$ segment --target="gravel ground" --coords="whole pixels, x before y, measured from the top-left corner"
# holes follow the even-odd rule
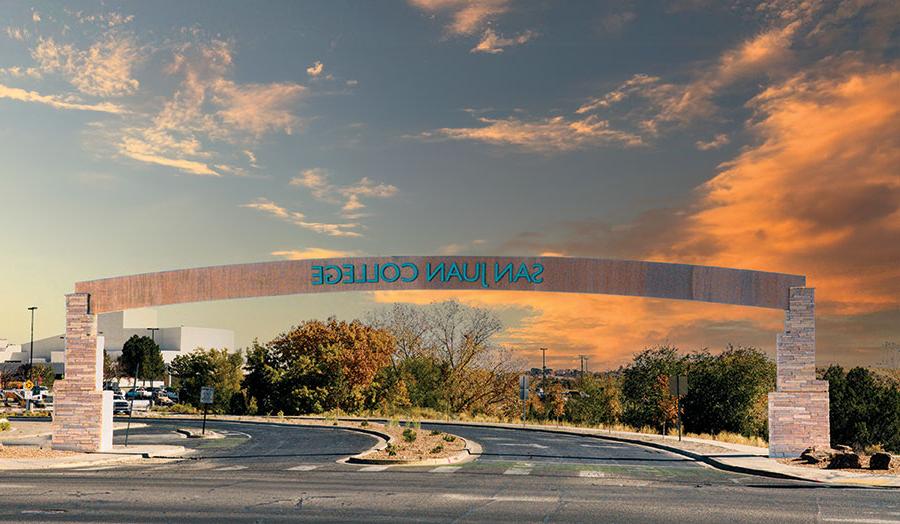
[[[24,458],[28,459],[41,458],[54,458],[73,455],[78,453],[65,451],[60,451],[28,446],[0,446],[0,459],[20,459]]]
[[[892,466],[890,470],[873,470],[869,469],[869,464],[870,456],[866,455],[860,454],[861,469],[841,469],[836,471],[844,471],[858,473],[867,473],[881,475],[900,475],[900,460],[895,454]],[[798,466],[816,469],[827,469],[827,462],[823,462],[818,464],[809,464],[798,458],[790,459],[779,459],[779,462],[794,466]]]

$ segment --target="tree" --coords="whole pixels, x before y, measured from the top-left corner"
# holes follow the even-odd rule
[[[51,365],[42,363],[32,364],[30,373],[31,379],[35,385],[45,386],[43,387],[51,388],[55,380],[55,373]]]
[[[565,413],[566,399],[561,383],[557,381],[551,384],[548,389],[547,402],[550,411],[549,415],[556,419],[557,424]]]
[[[486,412],[498,410],[515,384],[517,373],[524,364],[507,349],[493,343],[492,338],[503,328],[499,320],[490,310],[462,305],[456,301],[445,301],[424,306],[394,305],[391,309],[378,311],[370,317],[373,325],[387,329],[397,342],[392,363],[401,371],[412,405],[457,412],[466,411]]]
[[[355,411],[377,403],[375,381],[378,372],[389,363],[394,347],[393,337],[388,331],[363,324],[359,321],[345,322],[331,318],[324,322],[316,320],[304,322],[286,333],[280,335],[265,346],[256,345],[248,356],[248,377],[246,383],[250,396],[255,398],[261,412],[283,411],[287,414],[318,413],[337,408],[347,411]]]
[[[625,423],[638,428],[648,426],[662,430],[673,423],[675,419],[674,400],[668,390],[667,377],[671,375],[682,374],[685,368],[685,358],[678,354],[677,348],[668,346],[660,346],[655,348],[647,349],[635,355],[631,364],[624,368],[622,376],[623,419]]]
[[[117,379],[123,375],[119,359],[114,360],[109,356],[108,352],[104,350],[103,376],[105,380]]]
[[[587,376],[581,380],[579,395],[575,396],[568,401],[566,408],[569,419],[577,423],[583,423],[593,425],[614,423],[618,421],[622,411],[621,400],[621,388],[618,380],[612,376],[599,377]]]
[[[757,348],[735,347],[729,345],[724,352],[714,356],[705,350],[687,358],[687,374],[689,378],[689,390],[682,402],[685,428],[693,432],[714,434],[725,431],[763,437],[767,435],[767,393],[775,389],[776,364]]]
[[[232,404],[232,397],[241,392],[244,360],[240,351],[232,353],[225,349],[208,349],[198,348],[194,352],[176,357],[170,366],[171,374],[178,378],[180,390],[180,400],[200,408],[200,392],[202,387],[209,386],[215,387],[214,402],[211,407],[212,411],[216,413],[232,412],[232,407],[239,404]]]
[[[845,444],[860,448],[875,445],[882,445],[887,451],[900,452],[900,386],[895,382],[885,377],[879,377],[866,368],[855,367],[845,374],[841,366],[831,366],[825,372],[823,378],[829,382],[829,395],[832,445]]]
[[[164,376],[166,368],[159,346],[149,337],[134,335],[125,342],[118,361],[124,375],[133,377],[137,380],[161,380]],[[139,365],[138,376],[133,376]]]

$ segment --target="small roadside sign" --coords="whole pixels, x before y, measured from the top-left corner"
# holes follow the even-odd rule
[[[29,400],[33,399],[34,394],[32,389],[30,388],[25,388],[24,391],[24,396],[25,400]]]
[[[668,378],[668,383],[669,391],[672,396],[682,397],[688,394],[688,377],[684,375],[670,375]]]
[[[27,390],[31,390],[34,386],[34,383],[30,380],[26,380],[24,384],[23,385],[23,389]]]
[[[215,387],[202,387],[200,394],[200,404],[213,404],[214,394]]]
[[[524,375],[520,377],[520,400],[527,400],[529,391],[529,376]]]

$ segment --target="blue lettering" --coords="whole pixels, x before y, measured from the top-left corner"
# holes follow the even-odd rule
[[[379,281],[379,264],[374,264],[373,275],[374,280],[366,280],[366,283],[378,283]]]
[[[412,277],[403,277],[402,281],[407,283],[415,281],[418,277],[419,273],[418,267],[415,264],[409,263],[402,264],[402,268],[406,268],[408,267],[412,269]]]
[[[325,266],[324,271],[325,272],[333,271],[333,275],[325,274],[324,280],[325,284],[336,284],[340,282],[342,277],[340,267],[333,265]]]
[[[462,281],[462,276],[460,272],[459,268],[455,262],[451,264],[450,268],[447,272],[446,279],[443,279],[444,282],[449,281],[455,275],[458,280]]]
[[[532,266],[535,271],[532,277],[532,282],[538,284],[543,283],[543,279],[541,275],[542,275],[544,269],[543,265],[539,263],[536,263]]]
[[[512,282],[517,282],[521,278],[525,278],[529,282],[531,282],[530,276],[527,268],[525,264],[521,264],[515,275],[512,279]]]
[[[312,285],[322,285],[324,280],[323,270],[323,266],[319,265],[311,266],[312,274],[312,279],[311,281]]]
[[[351,284],[355,283],[355,267],[351,264],[345,264],[341,266],[344,270],[343,274],[345,278],[341,280],[345,284]]]
[[[495,263],[495,283],[501,281],[506,274],[511,281],[513,265],[512,263],[506,265],[506,266],[501,273],[499,263]]]
[[[441,282],[446,281],[444,277],[445,269],[445,265],[443,262],[439,264],[435,267],[434,271],[432,271],[432,266],[430,262],[426,266],[427,278],[429,282],[433,280],[438,274],[439,271],[441,276]]]
[[[384,281],[393,283],[397,281],[400,277],[400,268],[397,264],[393,263],[388,263],[381,267],[381,277]],[[388,277],[385,270],[392,267],[395,273],[393,277]]]

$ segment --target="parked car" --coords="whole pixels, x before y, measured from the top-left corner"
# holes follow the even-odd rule
[[[125,399],[124,395],[118,394],[113,395],[113,414],[129,414],[131,410],[130,402]]]
[[[169,399],[173,401],[173,403],[178,403],[179,401],[179,393],[173,389],[171,388],[166,388],[165,392]]]
[[[149,400],[153,396],[151,392],[143,388],[138,388],[136,389],[131,389],[125,392],[124,396],[126,400],[131,400],[132,398],[136,400],[143,399]]]

